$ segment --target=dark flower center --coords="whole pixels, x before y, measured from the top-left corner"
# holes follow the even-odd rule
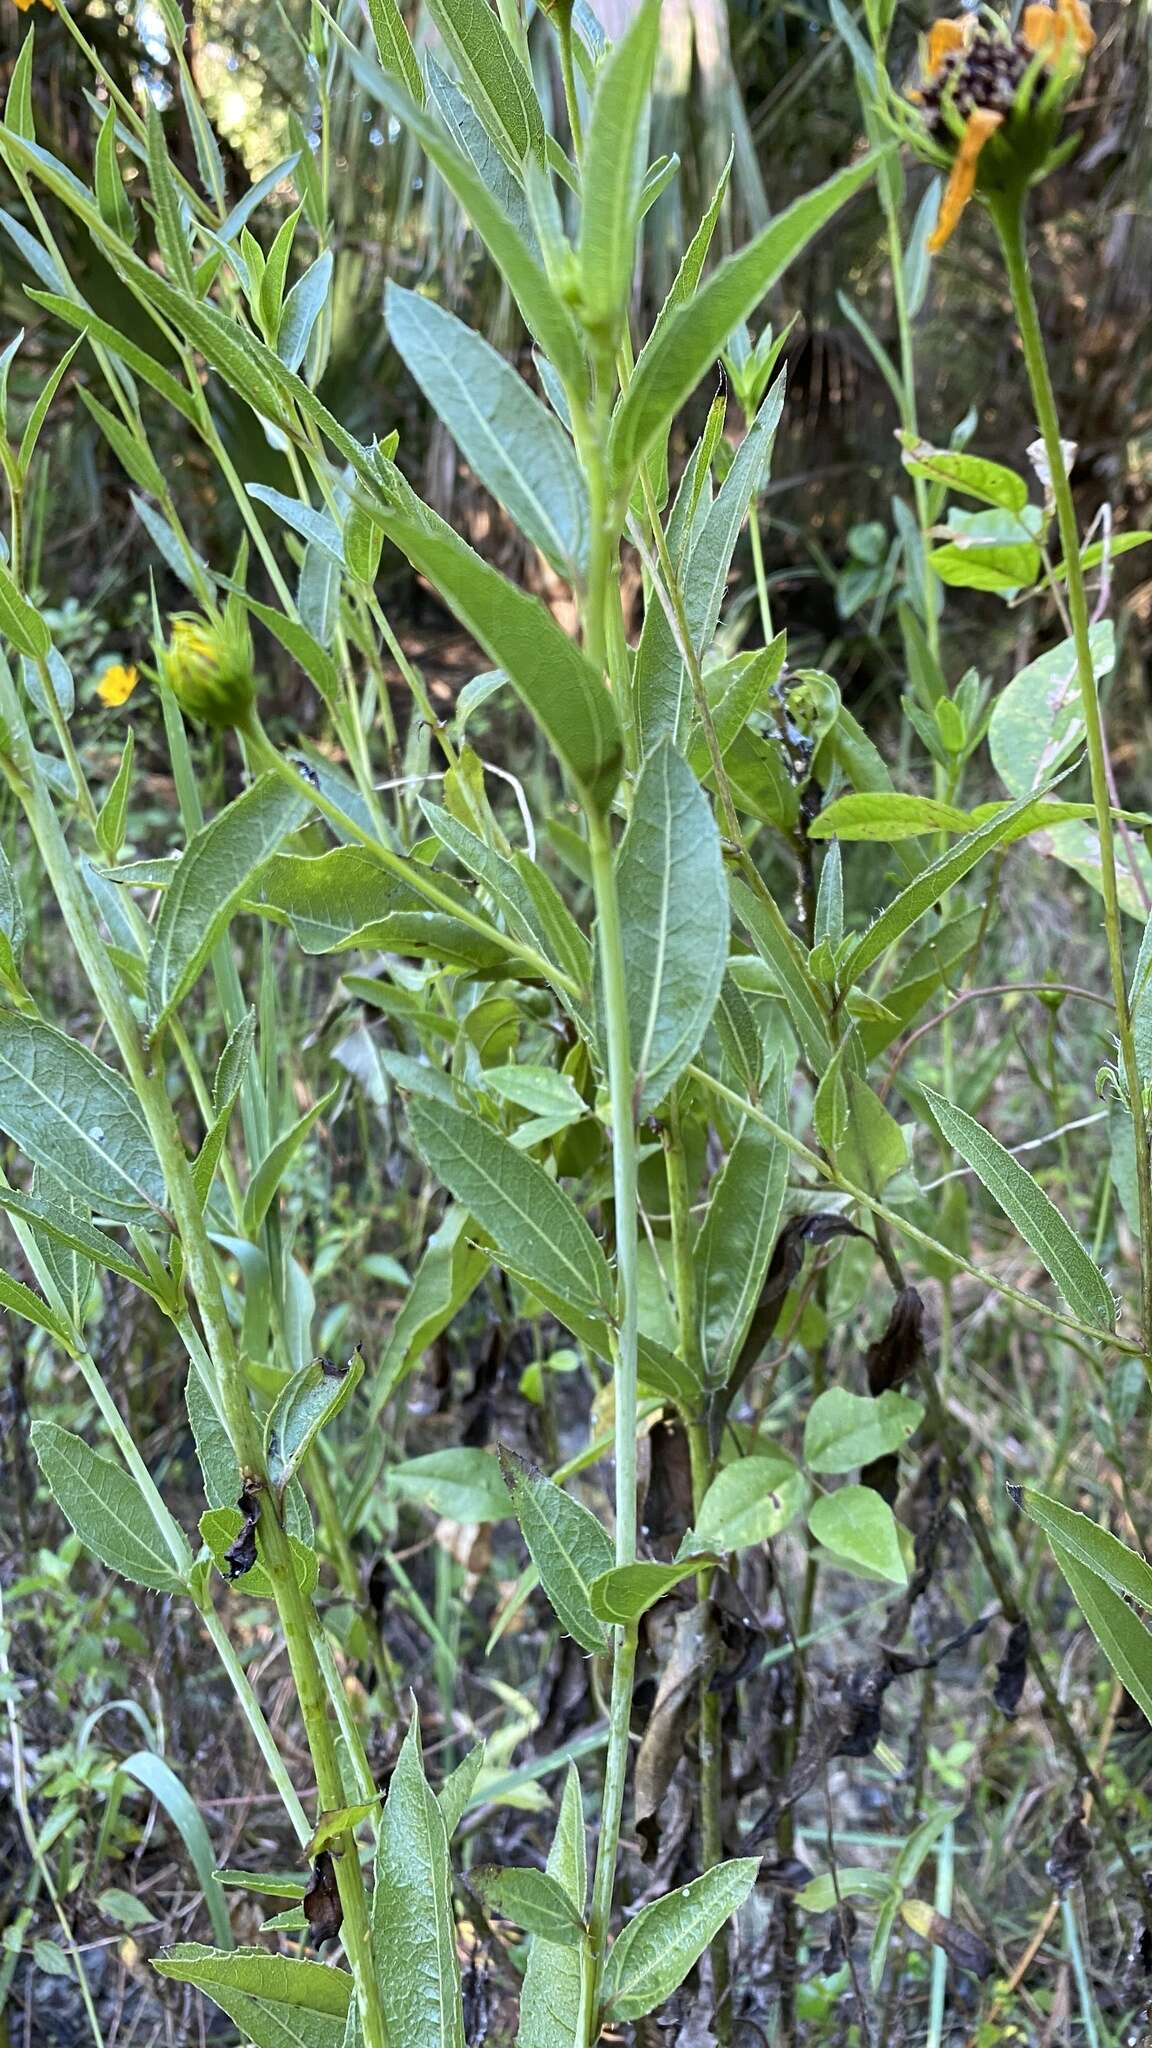
[[[943,123],[943,104],[948,98],[963,120],[979,109],[1007,114],[1013,106],[1020,84],[1034,55],[1021,35],[1008,39],[983,27],[977,29],[967,48],[949,52],[942,61],[934,79],[922,88],[920,103],[929,131],[936,132]]]

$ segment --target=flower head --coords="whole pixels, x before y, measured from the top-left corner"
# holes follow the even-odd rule
[[[974,191],[999,192],[1023,188],[1043,172],[1051,160],[1065,103],[1095,40],[1084,0],[1036,0],[1025,7],[1019,32],[1011,34],[1003,24],[945,18],[935,21],[927,37],[921,86],[911,95],[921,111],[925,154],[949,168],[949,178],[929,248],[937,251],[949,238]]]
[[[184,612],[173,617],[169,642],[161,657],[162,675],[184,711],[194,718],[222,729],[245,724],[255,695],[251,638],[242,620],[228,614],[211,616]]]
[[[104,671],[97,688],[97,696],[104,705],[110,708],[117,708],[123,705],[136,689],[138,681],[138,672],[135,666],[113,662]]]

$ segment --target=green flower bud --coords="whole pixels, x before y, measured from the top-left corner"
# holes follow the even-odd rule
[[[194,719],[225,730],[246,724],[255,698],[252,643],[246,624],[234,617],[182,613],[172,617],[170,639],[161,657],[162,676],[184,711]]]

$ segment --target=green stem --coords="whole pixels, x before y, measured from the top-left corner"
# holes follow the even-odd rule
[[[11,682],[0,672],[0,708],[20,797],[40,856],[83,969],[107,1021],[147,1124],[164,1180],[183,1251],[189,1284],[198,1306],[232,1444],[243,1473],[263,1482],[262,1446],[227,1311],[215,1259],[174,1112],[161,1075],[149,1066],[133,1010],[101,941],[85,892],[76,874],[62,828],[40,774],[23,712]],[[317,1620],[299,1585],[287,1535],[267,1493],[260,1519],[261,1560],[269,1576],[280,1617],[323,1810],[346,1804],[325,1682],[312,1632]],[[366,2048],[389,2048],[384,2018],[372,1965],[366,1901],[356,1842],[351,1833],[340,1839],[344,1852],[334,1860],[345,1919],[343,1939],[355,1980]]]
[[[993,201],[991,209],[1000,238],[1036,415],[1043,439],[1067,580],[1067,598],[1087,742],[1092,796],[1101,854],[1100,874],[1106,937],[1120,1054],[1133,1122],[1140,1229],[1141,1329],[1144,1345],[1145,1369],[1152,1381],[1152,1178],[1143,1090],[1128,999],[1104,730],[1091,650],[1089,613],[1074,500],[1064,461],[1057,408],[1027,256],[1024,193],[1016,192]]]
[[[701,1349],[695,1267],[690,1224],[690,1191],[687,1180],[678,1091],[673,1093],[664,1139],[674,1283],[681,1353],[689,1370],[701,1387],[705,1381],[705,1363]],[[698,1729],[701,1868],[706,1870],[723,1860],[722,1813],[723,1779],[722,1700],[711,1688],[712,1664],[707,1658],[700,1672]],[[714,1938],[710,1947],[713,1977],[714,2028],[720,2048],[727,2048],[731,2040],[730,1967],[729,1933],[727,1924]],[[687,1425],[694,1519],[698,1517],[712,1477],[712,1458],[707,1422],[695,1417]],[[697,1601],[706,1608],[711,1598],[715,1569],[707,1566],[696,1574]]]

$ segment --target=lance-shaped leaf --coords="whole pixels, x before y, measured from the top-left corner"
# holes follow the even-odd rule
[[[578,1951],[533,1939],[529,1952],[521,1998],[517,2048],[556,2048],[557,2043],[575,2039],[582,1994],[583,1959]],[[587,1853],[580,1779],[575,1764],[570,1762],[558,1820],[547,1863],[547,1875],[561,1886],[576,1912],[582,1919],[587,1906]]]
[[[612,1947],[603,1981],[603,2019],[624,2022],[644,2017],[672,1995],[713,1938],[750,1895],[759,1869],[759,1859],[751,1856],[716,1865],[689,1884],[648,1904],[628,1923]]]
[[[490,1912],[521,1927],[545,1941],[561,1947],[580,1948],[585,1940],[584,1925],[572,1902],[559,1882],[545,1873],[530,1867],[480,1865],[469,1872],[468,1883]]]
[[[611,1275],[602,1251],[587,1222],[568,1195],[538,1163],[525,1156],[477,1116],[438,1101],[423,1099],[410,1102],[409,1117],[416,1146],[435,1174],[495,1242],[502,1257],[514,1271],[538,1277],[540,1284],[585,1315],[603,1316],[611,1312],[614,1294]]]
[[[372,1914],[376,1966],[390,2042],[426,2048],[465,2048],[447,1833],[444,1817],[424,1775],[415,1709],[391,1782],[378,1834]]]
[[[592,1611],[590,1585],[614,1567],[614,1548],[610,1536],[595,1516],[545,1475],[502,1453],[501,1462],[524,1538],[546,1594],[563,1629],[589,1652],[605,1651],[609,1643],[608,1627]]]
[[[760,1124],[748,1119],[740,1129],[719,1178],[697,1240],[695,1255],[701,1311],[701,1337],[707,1377],[712,1384],[724,1384],[734,1366],[758,1303],[776,1240],[787,1183],[789,1156],[785,1147]],[[764,1092],[764,1108],[776,1123],[786,1122],[787,1108],[783,1068],[777,1065]]]
[[[135,1094],[122,1077],[71,1037],[23,1013],[0,1011],[0,1127],[35,1164],[88,1206],[120,1219],[138,1219],[143,1211],[163,1209],[167,1198],[163,1175]]]
[[[666,737],[647,758],[636,787],[629,826],[616,859],[628,1002],[635,1114],[639,1119],[657,1107],[695,1056],[715,1008],[728,959],[728,896],[719,836],[708,800],[682,757]]]
[[[97,1454],[79,1437],[53,1422],[37,1421],[32,1424],[32,1442],[42,1470],[53,1495],[80,1540],[103,1565],[135,1583],[157,1590],[174,1591],[184,1585],[172,1556],[159,1533],[151,1508],[133,1477],[122,1468]]]
[[[587,492],[570,439],[552,411],[545,407],[515,370],[484,339],[436,302],[389,282],[385,305],[389,332],[394,346],[476,475],[558,573],[575,583],[584,569],[588,539]]]
[[[1073,1312],[1100,1330],[1111,1330],[1115,1325],[1116,1307],[1112,1289],[1068,1223],[1028,1171],[983,1126],[935,1091],[924,1086],[924,1095],[947,1141],[961,1154],[1046,1268]]]
[[[659,36],[660,0],[643,0],[625,33],[607,56],[598,74],[583,161],[581,228],[578,247],[583,315],[587,328],[607,345],[614,346],[626,313],[636,254],[636,226],[647,165],[651,83]]]
[[[162,1976],[196,1986],[225,2012],[255,2048],[342,2048],[352,1996],[351,1974],[316,1962],[294,1959],[260,1947],[220,1951],[192,1943],[180,1943],[156,1956],[152,1965]]]
[[[316,1123],[330,1107],[339,1091],[338,1083],[311,1106],[270,1148],[255,1170],[244,1199],[243,1224],[246,1234],[255,1238],[293,1160]]]
[[[287,835],[305,822],[310,805],[272,771],[260,778],[196,834],[187,847],[164,898],[149,961],[147,986],[150,1027],[158,1032],[190,990],[235,911],[251,892],[255,876]]]

